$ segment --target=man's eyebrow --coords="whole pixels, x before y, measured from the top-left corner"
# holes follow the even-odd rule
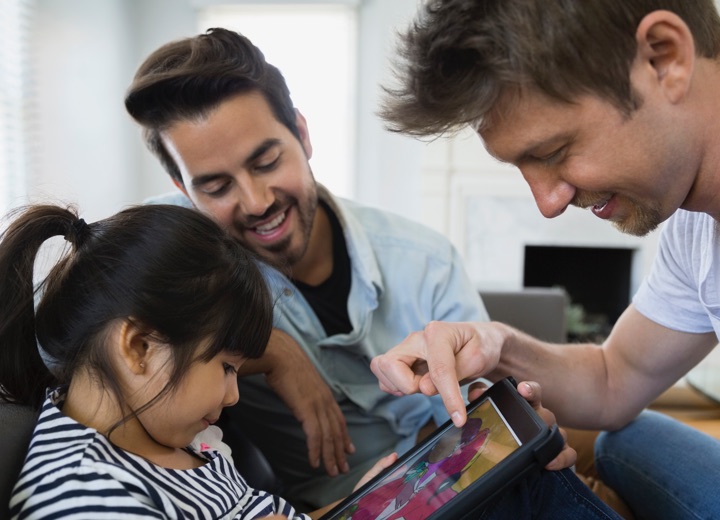
[[[248,157],[245,162],[250,163],[254,161],[260,157],[264,154],[270,149],[281,144],[281,140],[276,138],[268,138],[259,145]]]
[[[256,160],[272,148],[281,144],[281,140],[276,138],[270,138],[265,140],[253,150],[251,154],[245,159],[244,164],[246,165],[251,163]],[[209,172],[207,173],[199,174],[193,177],[190,184],[194,187],[198,187],[211,182],[227,174],[223,172]]]

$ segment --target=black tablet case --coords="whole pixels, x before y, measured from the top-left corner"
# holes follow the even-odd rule
[[[427,518],[431,520],[461,520],[474,518],[490,500],[519,480],[528,476],[531,472],[540,470],[560,453],[565,442],[556,424],[550,429],[526,401],[517,394],[516,384],[513,378],[505,378],[491,386],[479,399],[469,404],[468,410],[473,409],[481,402],[491,397],[498,402],[508,398],[506,392],[515,393],[519,398],[519,404],[528,414],[537,429],[537,433],[533,439],[524,443],[517,449],[447,503],[443,505]],[[329,512],[322,516],[320,520],[340,520],[344,518],[343,510],[374,486],[376,482],[394,471],[453,424],[449,420],[432,434],[422,443],[405,454],[394,464],[349,496]]]

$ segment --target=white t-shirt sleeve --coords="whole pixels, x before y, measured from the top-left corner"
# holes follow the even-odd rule
[[[714,239],[714,221],[708,223],[704,214],[687,212],[680,210],[673,215],[662,229],[658,251],[649,274],[633,298],[633,303],[639,312],[656,323],[674,330],[695,333],[711,332],[713,328],[704,300],[701,289],[708,284],[704,274],[713,263]]]

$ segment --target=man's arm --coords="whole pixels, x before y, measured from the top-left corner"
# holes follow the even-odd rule
[[[538,381],[542,387],[544,404],[555,413],[561,423],[569,427],[611,429],[621,427],[702,359],[718,341],[713,334],[692,334],[670,330],[651,321],[630,306],[617,322],[610,336],[603,345],[581,344],[558,345],[542,342],[501,323],[431,323],[422,331],[413,334],[386,354],[373,359],[372,368],[384,390],[396,395],[417,392],[433,395],[439,391],[448,410],[457,425],[465,422],[465,410],[457,382],[483,376],[493,380],[512,374],[516,379]]]
[[[346,453],[354,453],[354,447],[349,435],[344,417],[330,389],[301,348],[289,335],[278,329],[273,329],[266,351],[262,358],[255,360],[247,360],[243,365],[238,375],[265,374],[267,383],[284,402],[301,424],[307,437],[308,456],[311,467],[318,468],[322,460],[328,474],[332,476],[349,470]]]
[[[623,426],[707,355],[718,341],[714,334],[692,334],[668,329],[646,318],[631,305],[618,320],[608,338],[602,345],[584,344],[555,345],[539,342],[520,333],[518,343],[511,342],[502,356],[498,369],[499,373],[517,371],[521,379],[531,372],[543,387],[543,402],[555,412],[562,424],[570,427],[604,429],[616,429]]]

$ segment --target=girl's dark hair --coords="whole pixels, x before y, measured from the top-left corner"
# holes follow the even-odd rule
[[[49,205],[36,205],[13,212],[14,218],[0,239],[0,398],[39,407],[47,386],[67,384],[79,368],[88,368],[120,401],[122,395],[104,343],[108,327],[114,320],[129,319],[167,345],[171,351],[172,365],[169,383],[157,398],[175,387],[193,362],[209,360],[224,350],[250,358],[261,357],[268,341],[272,325],[272,302],[256,258],[209,219],[196,211],[169,205],[150,205],[131,207],[111,217],[88,225],[72,209]],[[33,267],[41,245],[53,236],[64,236],[72,245],[36,289],[33,284]],[[47,368],[37,345],[54,364],[52,372]],[[210,343],[206,349],[197,350],[209,337]]]
[[[127,111],[143,128],[143,136],[148,147],[159,159],[167,172],[176,182],[183,183],[179,168],[165,147],[160,134],[177,121],[191,121],[204,118],[221,103],[237,95],[258,92],[264,97],[277,120],[300,140],[300,135],[296,123],[296,114],[285,79],[277,68],[266,61],[262,52],[246,37],[236,32],[220,28],[212,28],[204,34],[167,43],[148,56],[138,69],[126,94],[125,105]]]

